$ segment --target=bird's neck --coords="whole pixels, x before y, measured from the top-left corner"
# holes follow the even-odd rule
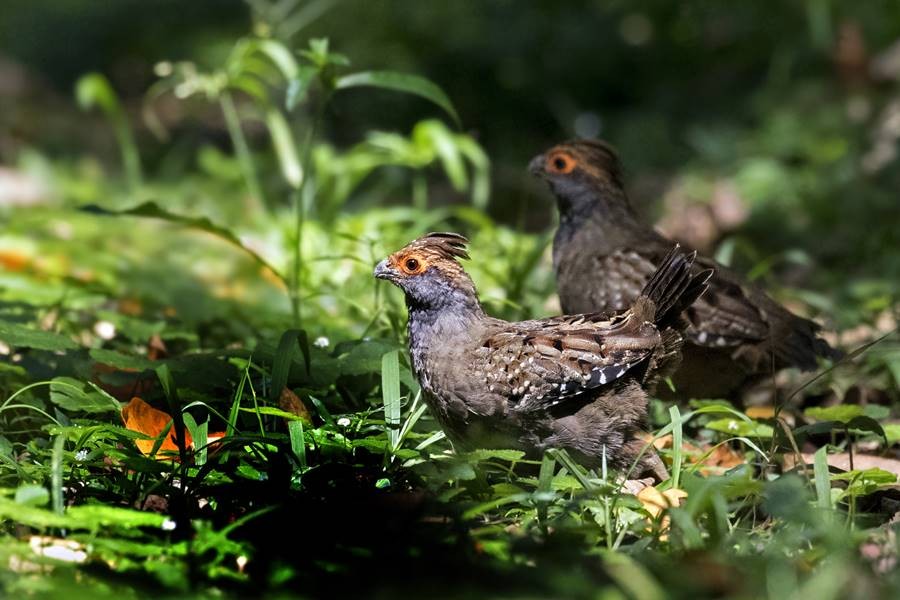
[[[558,250],[580,235],[588,235],[601,238],[625,228],[640,228],[639,219],[623,189],[610,185],[599,185],[571,190],[567,190],[565,194],[557,194],[560,222],[554,241],[554,262],[556,262]]]
[[[474,329],[478,327],[487,318],[477,299],[461,297],[456,298],[448,297],[442,305],[421,304],[407,298],[407,304],[409,312],[408,327],[410,350],[416,360],[433,351],[445,349],[456,344]]]

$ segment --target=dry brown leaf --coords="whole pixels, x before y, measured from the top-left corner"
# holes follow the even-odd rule
[[[743,457],[726,444],[722,444],[715,448],[703,463],[707,467],[719,467],[725,470],[733,468],[745,462]]]
[[[169,425],[173,418],[168,413],[154,408],[138,397],[133,397],[129,403],[122,409],[122,416],[126,429],[142,433],[153,438],[157,438]],[[174,425],[162,443],[156,455],[157,458],[167,460],[172,458],[172,454],[176,454],[180,451],[176,441]],[[136,439],[135,442],[139,450],[146,455],[150,454],[156,442],[155,439]],[[190,447],[193,443],[189,432],[185,429],[185,444]]]
[[[309,410],[299,397],[291,390],[287,387],[283,387],[279,399],[279,407],[283,410],[299,417],[307,423],[312,423],[312,416]]]

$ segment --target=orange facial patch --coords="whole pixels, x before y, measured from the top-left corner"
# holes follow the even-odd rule
[[[560,174],[568,174],[572,172],[577,165],[577,162],[571,154],[563,151],[556,151],[549,154],[547,158],[546,167],[548,172]]]
[[[391,257],[391,262],[396,269],[405,275],[411,276],[420,274],[427,270],[429,263],[428,257],[423,255],[423,253],[406,251],[397,253]]]

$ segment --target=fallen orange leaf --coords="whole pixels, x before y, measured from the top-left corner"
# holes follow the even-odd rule
[[[129,403],[122,410],[122,416],[126,429],[142,433],[153,438],[157,438],[169,425],[173,418],[168,413],[154,408],[138,397],[133,397]],[[159,448],[156,457],[160,459],[170,459],[173,453],[177,454],[179,450],[176,439],[175,430],[173,426]],[[146,455],[150,454],[156,442],[155,439],[136,439],[135,442],[139,450]],[[192,446],[192,440],[189,432],[185,430],[185,442],[187,446]]]
[[[763,406],[752,406],[746,409],[745,414],[752,419],[765,419],[774,418],[775,414],[775,406],[765,405]]]
[[[308,424],[312,424],[312,417],[310,411],[299,397],[288,387],[284,387],[281,392],[279,399],[279,407],[283,410],[299,417]]]
[[[667,509],[680,506],[682,502],[688,495],[686,491],[676,488],[671,488],[661,492],[656,487],[648,486],[639,492],[637,496],[643,507],[649,513],[651,521],[655,520]],[[668,541],[668,536],[667,532],[670,526],[670,520],[668,515],[663,515],[659,523],[660,541]],[[647,530],[652,530],[648,525]]]

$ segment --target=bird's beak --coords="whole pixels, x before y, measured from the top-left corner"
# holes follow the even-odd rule
[[[545,158],[543,154],[540,154],[532,159],[529,164],[529,170],[531,174],[538,177],[542,177],[544,174],[544,168]]]
[[[394,280],[397,273],[388,265],[387,259],[384,259],[375,266],[374,273],[374,277],[381,279]]]

